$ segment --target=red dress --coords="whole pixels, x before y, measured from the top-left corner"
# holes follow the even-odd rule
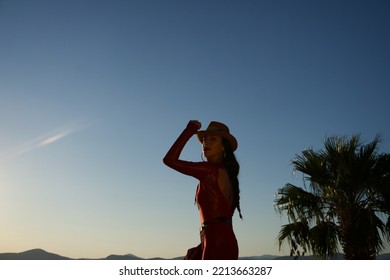
[[[233,229],[231,221],[234,211],[230,206],[218,185],[218,174],[219,170],[224,168],[223,164],[204,162],[192,162],[180,160],[179,157],[186,143],[197,131],[197,127],[193,124],[189,123],[170,149],[163,160],[166,165],[184,174],[197,178],[199,183],[196,195],[196,199],[199,209],[201,222],[203,226],[202,234],[202,259],[215,259],[219,260],[228,259],[238,259],[238,244]]]

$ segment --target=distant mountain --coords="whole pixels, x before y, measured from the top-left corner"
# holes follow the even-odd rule
[[[47,252],[41,249],[33,249],[24,252],[18,253],[1,253],[0,256],[0,260],[70,260],[70,258],[65,257],[55,254]]]
[[[278,256],[272,255],[263,255],[259,256],[253,256],[243,257],[239,257],[240,260],[273,260],[277,258],[278,258]]]
[[[297,259],[300,260],[316,260],[316,258],[314,256],[310,255],[308,256],[301,256]],[[293,260],[294,258],[290,256],[278,256],[274,259],[277,260]],[[338,253],[331,259],[334,260],[344,260],[344,255],[340,253]]]
[[[106,260],[143,260],[143,258],[141,258],[132,254],[128,254],[124,255],[110,255],[103,259]]]
[[[41,249],[34,249],[19,253],[0,253],[0,260],[76,260],[71,258],[66,257],[56,254],[47,252]],[[97,260],[168,260],[168,259],[156,257],[147,259],[136,256],[132,254],[118,255],[113,254],[104,258],[96,259]],[[294,258],[288,256],[263,255],[259,256],[240,257],[239,260],[291,260]],[[390,260],[390,253],[385,253],[377,256],[377,260]],[[305,256],[298,259],[301,260],[313,260],[316,259],[312,256]],[[343,254],[337,254],[335,258],[337,260],[344,260]],[[181,256],[174,258],[169,260],[181,260],[185,257]],[[76,259],[79,260],[96,260],[94,259]]]

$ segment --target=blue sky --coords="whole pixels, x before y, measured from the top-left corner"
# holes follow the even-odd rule
[[[84,1],[2,0],[0,4],[0,191],[0,252],[17,252],[37,248],[76,258],[132,253],[142,257],[176,257],[184,254],[187,248],[198,244],[199,219],[194,197],[197,182],[164,166],[161,159],[190,119],[199,119],[205,128],[212,119],[226,123],[240,143],[236,155],[241,165],[240,179],[243,220],[235,216],[234,225],[242,256],[289,253],[288,247],[279,251],[275,239],[285,219],[278,216],[273,207],[274,193],[287,182],[302,185],[302,174],[293,174],[290,163],[294,156],[309,147],[320,149],[326,136],[361,134],[362,140],[369,141],[379,132],[384,136],[380,151],[390,152],[389,104],[390,76],[390,4],[386,1],[161,1],[137,0]],[[201,146],[191,138],[181,157],[193,161],[201,160]]]

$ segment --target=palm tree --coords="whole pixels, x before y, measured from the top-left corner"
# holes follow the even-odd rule
[[[287,213],[288,223],[282,227],[277,238],[280,250],[283,243],[287,241],[291,249],[291,255],[296,258],[310,251],[318,258],[327,259],[331,258],[342,249],[346,259],[374,259],[384,248],[385,243],[390,242],[390,154],[378,153],[380,135],[376,136],[372,142],[364,145],[360,140],[360,135],[353,135],[350,139],[343,137],[330,137],[324,140],[324,149],[319,151],[311,149],[303,151],[301,155],[297,155],[292,162],[294,169],[304,174],[304,187],[302,188],[289,183],[277,191],[275,201],[275,208],[280,214]]]

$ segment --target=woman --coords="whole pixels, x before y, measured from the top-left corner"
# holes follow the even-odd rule
[[[238,259],[238,246],[232,225],[232,217],[236,208],[238,210],[240,218],[242,218],[239,200],[239,183],[237,178],[239,171],[239,165],[235,157],[234,152],[237,148],[238,144],[236,138],[230,134],[229,129],[225,124],[218,122],[212,121],[205,131],[199,131],[201,124],[199,121],[193,120],[189,122],[184,130],[167,153],[163,160],[166,165],[184,174],[192,176],[199,180],[198,187],[196,193],[196,200],[199,209],[201,224],[201,244],[194,248],[189,249],[185,259]],[[184,161],[179,159],[181,153],[186,143],[195,133],[202,144],[203,154],[208,162],[194,162]]]

